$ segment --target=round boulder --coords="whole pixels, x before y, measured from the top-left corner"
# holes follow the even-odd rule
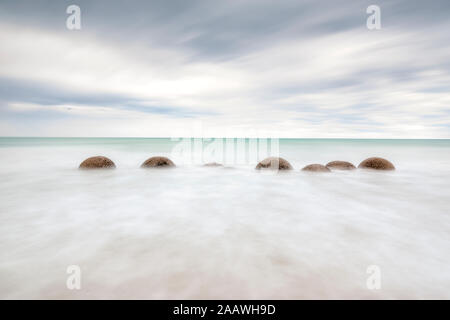
[[[395,170],[395,168],[393,164],[389,161],[385,159],[377,157],[372,157],[363,161],[359,164],[358,168],[368,169],[383,170]]]
[[[302,171],[319,172],[330,172],[330,169],[325,166],[324,166],[320,164],[312,164],[305,166],[302,170]]]
[[[175,164],[169,159],[165,157],[161,157],[157,156],[158,157],[152,157],[146,160],[141,166],[143,168],[158,168],[171,167],[175,167]]]
[[[292,170],[293,168],[290,163],[286,160],[282,158],[274,157],[269,157],[258,163],[255,169],[259,170],[261,169],[288,170]]]
[[[207,163],[202,166],[209,167],[223,167],[223,165],[219,163],[213,162],[209,163]]]
[[[341,170],[352,170],[357,168],[351,163],[346,161],[332,161],[328,163],[327,162],[326,167],[330,169]]]
[[[106,157],[100,156],[95,156],[87,159],[82,162],[79,167],[81,169],[94,169],[101,168],[108,169],[115,168],[115,166],[114,162]]]

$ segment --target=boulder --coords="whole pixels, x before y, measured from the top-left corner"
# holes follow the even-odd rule
[[[330,169],[341,170],[352,170],[357,168],[351,163],[346,161],[332,161],[328,163],[327,162],[326,167]]]
[[[80,169],[96,169],[100,168],[107,169],[115,168],[115,163],[106,157],[100,156],[95,156],[87,159],[82,162],[79,166]]]
[[[269,157],[258,163],[255,169],[259,170],[261,169],[288,170],[292,170],[293,168],[290,163],[286,160],[282,158],[273,157]]]
[[[162,157],[158,156],[156,157],[152,157],[146,160],[141,166],[143,168],[154,168],[175,167],[175,164],[169,159],[165,157]]]
[[[302,170],[302,171],[319,172],[330,172],[330,169],[325,166],[324,166],[320,164],[312,164],[305,166]]]
[[[358,168],[368,169],[383,170],[395,170],[395,168],[393,164],[389,161],[385,159],[377,157],[372,157],[363,161],[359,164]]]
[[[207,163],[202,166],[209,167],[223,167],[223,165],[219,163],[213,162],[209,163]]]

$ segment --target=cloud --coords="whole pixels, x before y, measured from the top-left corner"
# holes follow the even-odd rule
[[[0,40],[3,45],[0,55],[0,111],[5,125],[0,133],[4,135],[54,135],[58,136],[90,134],[100,136],[157,136],[190,135],[194,123],[201,123],[205,132],[215,136],[233,136],[257,134],[285,137],[446,138],[450,137],[449,127],[450,37],[446,31],[450,25],[442,11],[450,7],[447,1],[379,1],[382,12],[382,30],[369,32],[365,25],[367,1],[284,1],[276,4],[268,1],[185,1],[79,2],[82,12],[82,30],[74,32],[65,29],[65,8],[70,2],[36,1],[29,7],[21,1],[6,1],[0,5]],[[32,127],[20,125],[27,116],[36,122]],[[102,123],[96,128],[86,129],[91,122]]]

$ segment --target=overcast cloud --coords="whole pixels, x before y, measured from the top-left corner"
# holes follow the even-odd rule
[[[249,0],[194,1],[190,0],[126,1],[42,1],[1,0],[0,8],[0,136],[182,136],[199,135],[199,126],[207,136],[252,136],[348,138],[450,138],[450,0],[370,0],[313,0],[283,0],[279,1]],[[66,7],[71,4],[80,5],[82,30],[70,32],[66,27]],[[368,30],[366,26],[366,8],[372,4],[381,6],[382,30]]]

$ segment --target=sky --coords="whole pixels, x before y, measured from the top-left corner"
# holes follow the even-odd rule
[[[450,0],[283,0],[277,1],[255,0],[130,0],[126,1],[96,0],[88,1],[0,0],[0,136],[109,137],[175,137],[198,136],[225,137],[336,138],[450,138]],[[81,30],[68,30],[66,8],[73,3],[81,8]],[[381,30],[369,30],[366,25],[368,5],[379,5],[381,12]]]

